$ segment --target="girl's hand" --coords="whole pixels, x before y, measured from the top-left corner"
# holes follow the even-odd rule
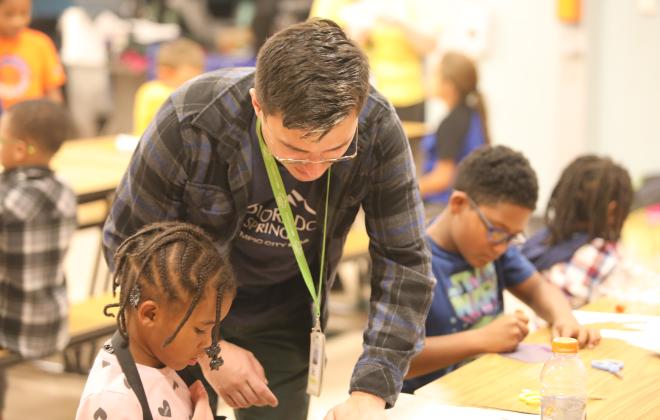
[[[208,395],[201,381],[197,380],[190,387],[191,398],[193,406],[193,416],[191,420],[214,420],[214,416],[210,408]]]

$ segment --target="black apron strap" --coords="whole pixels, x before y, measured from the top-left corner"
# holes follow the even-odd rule
[[[135,363],[124,339],[117,330],[112,337],[111,341],[114,353],[124,374],[129,385],[136,395],[141,405],[144,420],[153,420],[143,385],[142,383]]]

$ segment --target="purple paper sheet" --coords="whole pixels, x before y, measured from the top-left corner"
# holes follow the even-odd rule
[[[546,344],[538,344],[520,343],[515,351],[507,353],[500,353],[502,356],[528,363],[538,363],[545,362],[552,354],[550,346]]]

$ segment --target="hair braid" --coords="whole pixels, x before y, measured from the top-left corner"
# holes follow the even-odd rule
[[[212,332],[213,337],[219,336],[220,308],[222,304],[223,290],[235,288],[232,272],[229,269],[227,260],[220,255],[210,239],[199,227],[179,222],[165,222],[148,225],[127,239],[115,252],[115,273],[113,277],[113,296],[120,289],[119,302],[104,307],[104,314],[112,316],[107,310],[118,306],[117,323],[119,332],[128,341],[126,321],[126,309],[131,306],[129,302],[134,287],[140,288],[139,300],[145,300],[144,285],[151,300],[163,298],[169,301],[183,301],[183,297],[176,292],[178,288],[190,299],[190,303],[176,329],[164,342],[163,347],[172,342],[191,315],[202,298],[209,282],[213,280],[217,294],[216,299],[216,323]],[[217,339],[212,342],[217,345]]]

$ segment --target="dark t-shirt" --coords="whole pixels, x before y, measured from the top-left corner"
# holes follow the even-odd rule
[[[481,327],[489,323],[503,311],[503,289],[520,284],[532,276],[535,270],[532,264],[521,255],[517,247],[510,245],[505,253],[496,260],[480,268],[472,267],[461,255],[449,252],[427,237],[432,254],[432,269],[437,281],[432,304],[425,324],[427,337],[450,334]],[[404,382],[403,392],[412,393],[418,388],[454,370],[462,364],[460,363]]]
[[[439,126],[436,133],[437,155],[437,160],[450,160],[457,162],[465,146],[465,138],[468,132],[470,125],[470,121],[473,111],[465,103],[461,103],[454,108],[450,112],[443,120]]]
[[[249,203],[243,225],[233,244],[230,258],[234,268],[239,288],[228,322],[255,323],[259,321],[271,320],[275,317],[287,319],[294,310],[303,312],[308,309],[311,299],[296,261],[270,185],[256,135],[253,128],[251,137],[255,145],[253,149],[253,171],[250,192]],[[317,259],[321,244],[322,222],[317,223],[317,215],[322,207],[325,194],[325,176],[313,182],[302,182],[297,180],[286,171],[282,165],[277,164],[286,190],[300,240],[306,255],[315,284],[318,282]]]

